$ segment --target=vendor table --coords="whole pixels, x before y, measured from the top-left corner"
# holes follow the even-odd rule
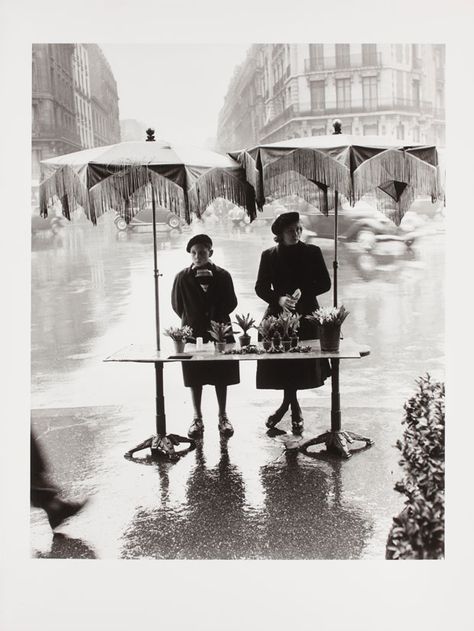
[[[331,359],[331,381],[332,385],[331,402],[331,429],[317,437],[307,440],[303,440],[295,447],[302,451],[307,450],[311,445],[325,443],[328,450],[333,450],[348,459],[351,455],[347,444],[359,439],[369,445],[374,444],[371,439],[347,430],[342,430],[341,423],[340,397],[339,386],[339,363],[341,359],[359,359],[370,354],[370,350],[368,346],[358,344],[349,338],[340,341],[340,347],[338,352],[329,352],[321,351],[319,340],[308,340],[302,341],[302,345],[311,347],[310,352],[224,354],[216,351],[212,343],[204,345],[203,349],[197,350],[194,344],[186,344],[184,353],[171,353],[164,350],[159,351],[150,346],[136,345],[130,345],[118,351],[105,359],[106,362],[120,362],[153,363],[155,367],[156,393],[156,431],[159,436],[166,436],[166,421],[163,382],[163,367],[165,363],[215,361],[221,362],[230,361],[276,361],[314,359]],[[237,344],[228,344],[225,351],[239,348]]]

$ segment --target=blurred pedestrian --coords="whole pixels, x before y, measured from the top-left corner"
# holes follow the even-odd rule
[[[212,240],[207,234],[197,234],[189,240],[186,249],[191,255],[192,265],[179,272],[175,278],[172,290],[172,307],[181,319],[182,325],[189,325],[193,331],[194,338],[202,337],[204,343],[210,341],[211,320],[222,323],[230,323],[230,313],[238,306],[231,276],[226,270],[214,264],[210,259],[213,253]],[[189,438],[196,438],[203,435],[204,429],[201,406],[203,385],[214,385],[218,404],[218,425],[220,433],[226,437],[235,433],[226,413],[227,386],[240,383],[240,378],[238,361],[221,362],[209,361],[193,363],[182,362],[184,385],[191,389],[194,414],[194,418],[188,432]],[[225,340],[230,343],[236,341],[230,333]]]
[[[272,315],[277,316],[284,312],[299,314],[303,316],[300,321],[299,336],[301,340],[315,339],[319,337],[317,325],[303,317],[319,308],[317,296],[328,291],[331,286],[331,280],[320,248],[300,241],[302,230],[298,212],[286,212],[276,218],[271,227],[277,245],[264,251],[261,257],[255,289],[258,296],[268,304],[264,317]],[[266,424],[269,429],[274,428],[282,419],[289,407],[291,408],[292,429],[295,434],[302,433],[304,421],[297,397],[297,390],[320,387],[331,373],[328,360],[301,359],[282,361],[261,360],[257,362],[257,389],[283,389],[283,401],[277,410],[268,417]]]
[[[48,476],[48,468],[46,460],[38,443],[31,430],[30,435],[30,490],[31,504],[35,507],[41,508],[46,512],[50,525],[53,530],[63,523],[66,519],[75,515],[84,507],[87,501],[76,502],[68,501],[62,498],[60,491],[56,485],[52,483]]]

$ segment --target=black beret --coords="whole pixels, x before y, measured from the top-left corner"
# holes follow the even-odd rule
[[[208,235],[204,234],[197,234],[192,237],[188,242],[186,247],[186,251],[189,253],[194,244],[202,244],[206,246],[207,247],[212,248],[212,241],[210,237]]]
[[[278,216],[273,223],[271,227],[272,232],[276,235],[280,235],[286,227],[290,225],[299,221],[300,217],[298,212],[287,212]]]

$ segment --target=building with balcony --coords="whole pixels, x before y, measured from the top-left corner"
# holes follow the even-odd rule
[[[433,143],[443,147],[445,143],[444,80],[445,56],[444,45],[414,44],[342,44],[265,44],[252,46],[252,53],[235,72],[219,118],[218,145],[221,150],[239,149],[259,142],[272,142],[289,138],[332,133],[332,122],[336,117],[341,120],[343,133],[364,135],[375,134],[394,136],[407,142]],[[262,95],[257,111],[250,101],[241,97],[244,76],[246,85],[253,84],[255,93]],[[241,134],[242,120],[254,122],[253,135],[248,143],[249,133]]]
[[[34,183],[40,180],[40,161],[47,158],[87,148],[109,144],[120,141],[120,132],[117,87],[111,69],[100,48],[94,44],[34,44],[32,48],[32,178]]]
[[[33,180],[40,180],[40,160],[56,155],[72,152],[82,148],[80,135],[76,122],[76,112],[73,63],[74,49],[74,44],[34,44],[32,48],[32,174]]]

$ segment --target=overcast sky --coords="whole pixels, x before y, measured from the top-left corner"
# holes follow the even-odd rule
[[[112,68],[117,84],[119,99],[120,119],[133,118],[156,129],[157,137],[178,143],[186,143],[205,147],[216,134],[218,114],[223,104],[225,95],[235,66],[243,61],[250,44],[99,44]]]

